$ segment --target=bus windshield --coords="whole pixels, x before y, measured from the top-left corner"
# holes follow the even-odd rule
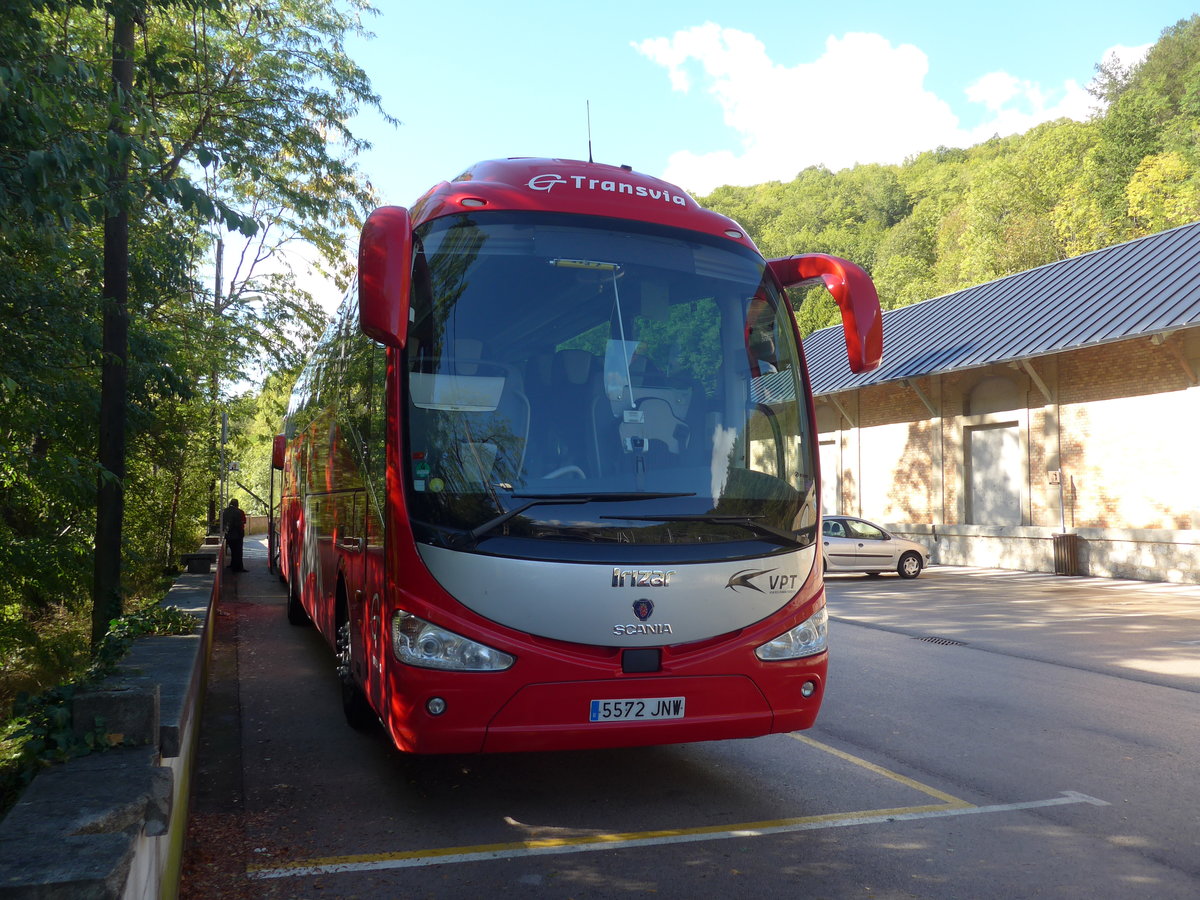
[[[770,283],[761,257],[731,241],[644,223],[545,213],[479,212],[434,219],[417,230],[411,313],[404,362],[406,494],[416,540],[455,549],[546,558],[588,558],[587,546],[624,544],[671,547],[678,553],[702,543],[709,557],[759,555],[813,544],[816,524],[814,443],[807,411],[805,376],[785,299]]]

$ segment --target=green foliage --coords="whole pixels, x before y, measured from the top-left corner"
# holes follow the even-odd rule
[[[5,345],[0,357],[0,572],[0,709],[20,690],[40,691],[87,660],[86,627],[94,563],[97,488],[114,478],[97,464],[103,265],[103,218],[124,208],[130,220],[127,428],[121,570],[125,597],[142,596],[203,537],[220,475],[217,448],[226,387],[263,368],[288,369],[323,328],[324,314],[286,266],[238,266],[214,291],[209,273],[216,238],[243,243],[251,260],[274,261],[287,243],[302,240],[315,249],[318,268],[345,278],[344,234],[374,201],[353,157],[365,146],[346,126],[360,108],[380,105],[364,73],[344,52],[346,34],[360,33],[370,7],[358,0],[139,0],[131,89],[120,104],[112,100],[113,15],[125,0],[7,0],[0,21],[0,311]],[[123,191],[110,190],[118,162],[129,159],[129,177]]]
[[[963,149],[939,148],[906,160],[902,166],[861,165],[835,173],[820,167],[803,170],[792,182],[719,188],[701,202],[737,220],[768,257],[810,252],[832,253],[856,261],[873,275],[884,309],[902,306],[1116,243],[1200,219],[1200,16],[1193,16],[1166,29],[1143,63],[1126,70],[1112,63],[1098,67],[1096,96],[1106,107],[1087,122],[1064,120],[1041,125],[1025,133]],[[823,289],[799,291],[792,299],[804,334],[840,322],[835,304]]]
[[[140,637],[155,635],[179,635],[191,633],[199,623],[197,617],[172,606],[151,602],[143,605],[135,611],[111,622],[107,634],[95,656],[89,676],[92,681],[110,675],[117,664],[128,652],[133,642]]]
[[[239,498],[239,505],[250,515],[264,515],[269,512],[260,500],[269,500],[271,492],[271,455],[273,438],[280,431],[298,370],[284,370],[272,374],[256,395],[243,397],[234,405],[231,417],[231,440],[229,449],[232,459],[238,463],[238,469],[233,473],[230,496]]]
[[[70,709],[71,700],[79,691],[94,686],[112,673],[137,638],[153,635],[175,635],[192,633],[200,622],[196,617],[175,607],[149,602],[132,613],[110,623],[109,632],[94,658],[75,680],[32,695],[19,694],[13,707],[13,719],[0,723],[0,812],[6,809],[41,767],[119,745],[121,736],[109,735],[102,720],[80,734],[75,734]]]

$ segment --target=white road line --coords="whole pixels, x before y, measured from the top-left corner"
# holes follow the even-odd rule
[[[1108,802],[1074,791],[1065,791],[1059,797],[1042,800],[986,806],[927,808],[909,812],[897,811],[785,820],[778,824],[763,823],[759,826],[716,831],[684,831],[643,837],[601,836],[574,841],[520,842],[477,849],[461,848],[463,852],[453,852],[455,848],[363,857],[349,857],[342,861],[334,859],[319,863],[247,870],[248,877],[259,879],[309,876],[488,861],[524,857],[571,854],[792,833],[796,832],[937,818],[1017,811],[1084,803],[1099,806],[1110,806]]]

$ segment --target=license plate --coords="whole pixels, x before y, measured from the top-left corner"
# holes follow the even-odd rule
[[[670,697],[664,698],[591,700],[589,718],[591,722],[626,721],[640,721],[684,718],[685,709],[685,697]]]

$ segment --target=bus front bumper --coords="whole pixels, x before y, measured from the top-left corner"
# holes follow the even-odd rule
[[[667,676],[526,684],[490,713],[486,695],[443,691],[444,711],[436,716],[416,709],[413,727],[393,736],[401,750],[420,754],[520,752],[612,748],[746,738],[805,729],[814,723],[823,697],[824,653],[818,665],[773,667],[772,678],[758,681],[747,675]]]

